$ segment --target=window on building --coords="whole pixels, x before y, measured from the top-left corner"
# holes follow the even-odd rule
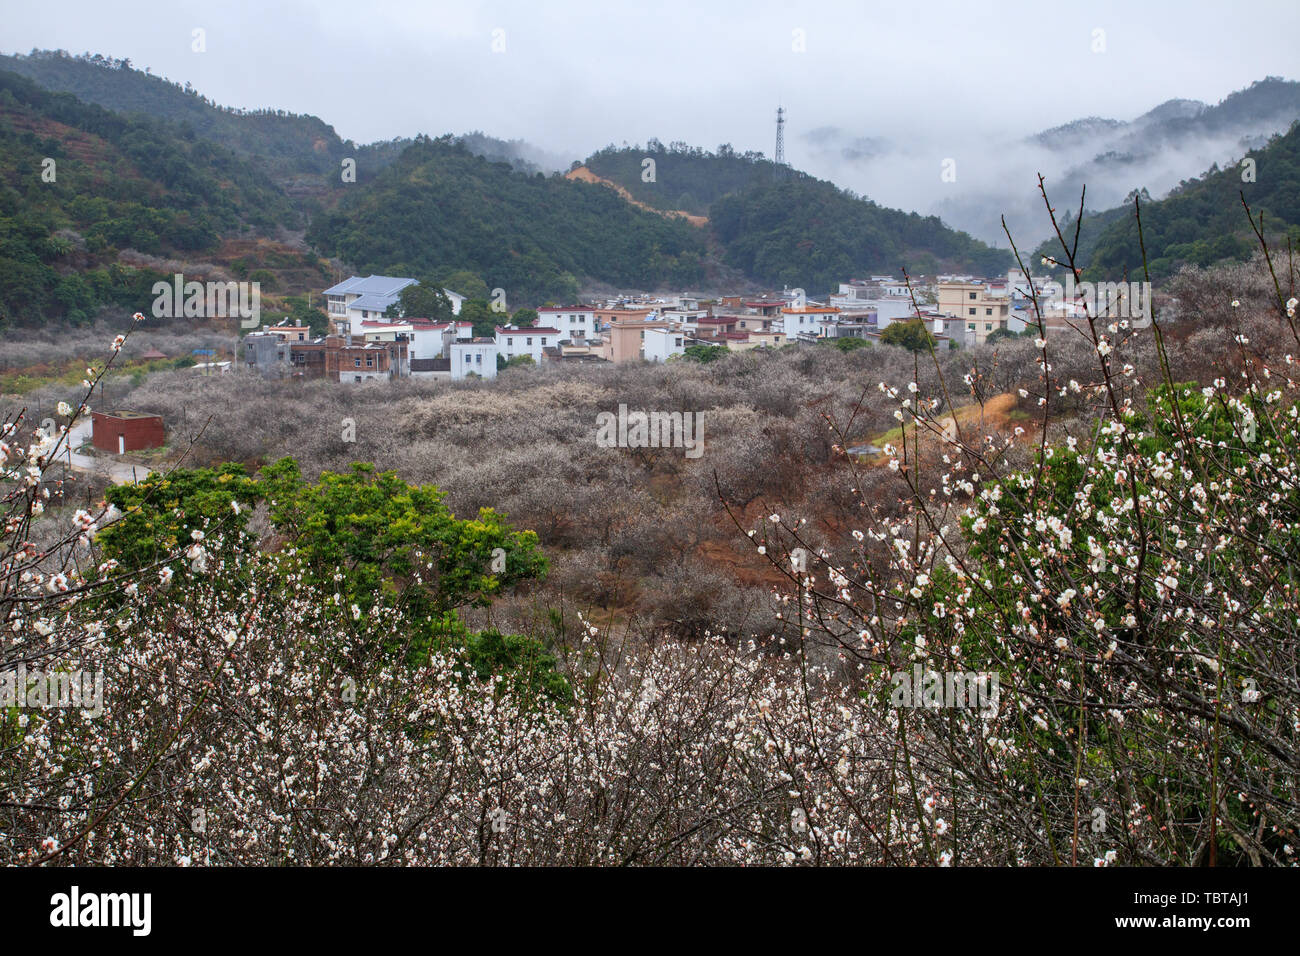
[[[987,332],[991,331],[993,327],[991,323],[985,323],[985,331]]]
[[[526,345],[531,346],[532,346],[533,342],[532,341],[532,337],[526,337]]]
[[[977,314],[977,309],[973,308],[969,308],[968,313],[969,315],[973,316]]]
[[[975,300],[977,297],[977,292],[969,292],[967,297],[971,300]]]
[[[354,359],[354,367],[359,368],[361,367],[361,360],[359,356]]]
[[[360,375],[355,375],[354,378],[354,382],[358,382],[358,383],[362,381],[362,376]]]
[[[986,315],[991,315],[994,313],[993,312],[992,308],[986,308]]]
[[[374,356],[367,356],[366,363],[367,367],[374,368]]]
[[[967,327],[968,331],[976,331],[976,324],[972,322],[973,323],[968,323]]]

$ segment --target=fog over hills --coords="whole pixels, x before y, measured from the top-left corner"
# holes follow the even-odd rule
[[[1260,147],[1273,135],[1285,132],[1300,115],[1300,83],[1270,76],[1212,106],[1195,100],[1171,99],[1128,121],[1099,117],[1086,117],[1021,138],[1003,138],[990,129],[896,140],[832,126],[819,127],[799,137],[808,171],[864,193],[879,202],[941,216],[946,223],[996,245],[1007,245],[999,217],[1005,215],[1017,243],[1029,243],[1045,237],[1045,219],[1036,192],[1038,172],[1046,177],[1050,196],[1058,208],[1077,205],[1081,187],[1086,183],[1088,208],[1099,210],[1117,206],[1134,189],[1145,188],[1158,199],[1182,181],[1240,158],[1248,149]],[[955,160],[955,180],[946,182],[941,176],[945,159]]]

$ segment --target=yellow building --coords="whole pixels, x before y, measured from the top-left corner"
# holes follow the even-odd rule
[[[974,334],[974,344],[983,344],[992,332],[1007,327],[1010,306],[1008,298],[991,296],[983,283],[971,282],[939,282],[937,312],[964,321],[966,332]]]
[[[665,330],[676,327],[674,323],[661,320],[651,321],[630,319],[619,322],[614,322],[604,333],[601,356],[611,362],[626,362],[645,358],[645,334],[647,330]]]

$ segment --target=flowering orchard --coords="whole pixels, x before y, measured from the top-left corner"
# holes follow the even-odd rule
[[[842,456],[851,509],[735,521],[786,582],[771,593],[781,629],[763,642],[726,637],[726,621],[702,640],[646,640],[583,620],[575,643],[471,627],[468,612],[546,575],[536,538],[484,508],[473,520],[452,517],[437,489],[412,487],[368,465],[308,483],[288,459],[251,475],[237,466],[171,472],[113,490],[98,510],[47,509],[61,436],[5,423],[5,525],[0,550],[0,678],[23,669],[89,669],[103,675],[103,709],[11,705],[0,709],[0,854],[3,864],[464,864],[1289,865],[1295,861],[1300,799],[1300,667],[1297,662],[1300,439],[1292,274],[1273,278],[1275,308],[1233,327],[1232,373],[1193,380],[1170,365],[1168,330],[1157,313],[1148,329],[1087,315],[1074,330],[1096,357],[1091,374],[1058,379],[1047,334],[1040,323],[1037,386],[1020,395],[1033,413],[995,426],[980,414],[996,371],[979,351],[963,384],[919,375],[920,350],[910,382],[873,383],[860,400],[892,403],[902,427],[878,466]],[[32,525],[52,522],[67,530],[35,546]],[[827,416],[841,449],[861,436]],[[863,471],[886,474],[894,501]],[[89,409],[60,409],[69,424]]]
[[[886,701],[890,675],[917,662],[937,672],[981,671],[1000,675],[999,715],[985,722],[951,707],[902,712],[895,736],[901,761],[925,770],[956,825],[959,859],[1060,864],[1290,865],[1296,861],[1300,798],[1300,596],[1296,558],[1300,550],[1300,435],[1297,406],[1295,297],[1287,297],[1264,249],[1276,299],[1271,317],[1256,317],[1270,341],[1256,344],[1240,327],[1233,335],[1235,378],[1182,382],[1167,360],[1166,330],[1086,315],[1072,331],[1090,342],[1097,360],[1091,381],[1057,379],[1040,313],[1038,392],[1021,391],[1038,409],[1037,427],[983,430],[976,419],[941,416],[951,394],[921,395],[915,382],[879,386],[906,425],[901,442],[884,450],[904,490],[896,509],[861,500],[862,524],[837,540],[804,519],[779,516],[750,532],[791,580],[786,616],[810,645],[834,648],[846,671],[861,676],[867,700]],[[1153,381],[1143,381],[1128,354],[1150,345],[1140,337],[1154,336]],[[963,383],[981,406],[981,373],[974,369]],[[1064,262],[1074,271],[1073,249],[1063,238]],[[849,432],[830,421],[843,447]]]

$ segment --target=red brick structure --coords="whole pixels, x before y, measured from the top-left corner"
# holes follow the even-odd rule
[[[165,439],[164,423],[161,416],[122,410],[108,412],[92,411],[93,433],[92,443],[95,448],[114,454],[163,446]]]
[[[315,378],[322,377],[328,380],[347,383],[377,380],[410,375],[409,343],[404,339],[367,343],[359,339],[333,335],[311,341],[289,342],[289,363],[295,376]]]

